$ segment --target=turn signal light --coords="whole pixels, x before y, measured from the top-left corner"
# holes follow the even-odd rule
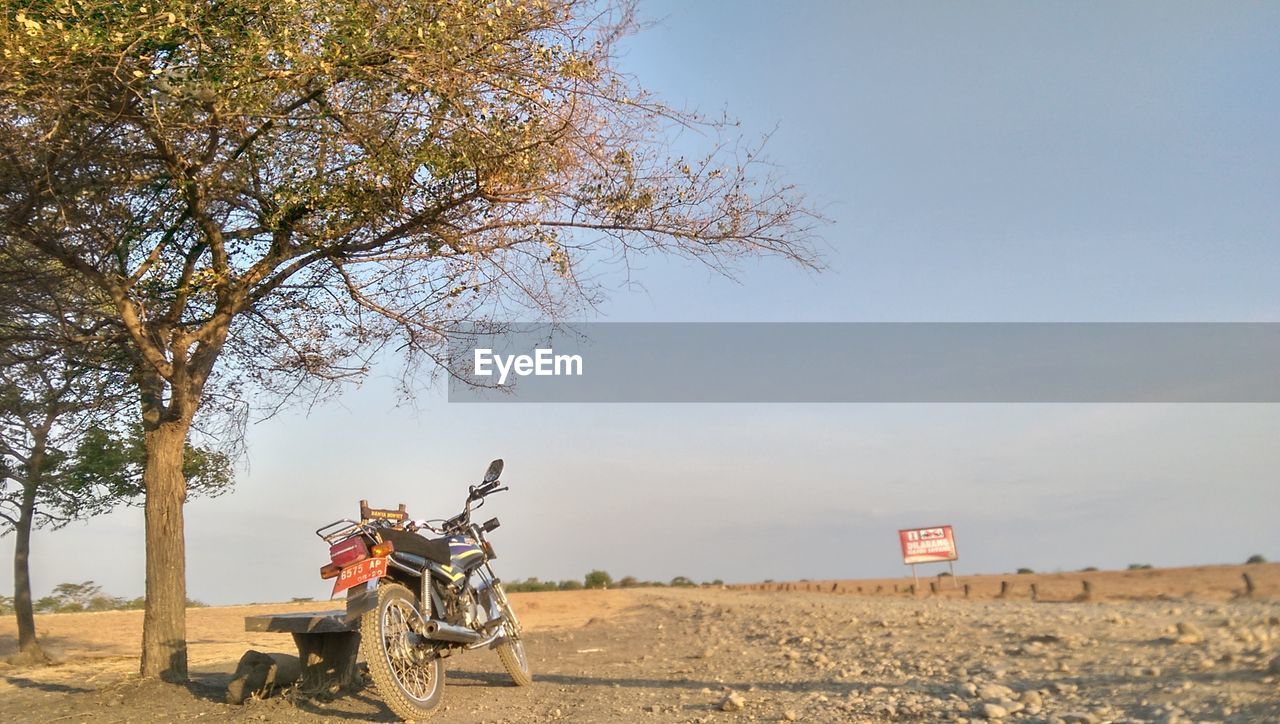
[[[331,563],[323,566],[320,570],[321,579],[328,579],[336,577],[341,573],[341,567]]]
[[[385,541],[375,545],[371,550],[371,555],[374,557],[385,557],[389,555],[394,551],[394,547],[391,541]]]

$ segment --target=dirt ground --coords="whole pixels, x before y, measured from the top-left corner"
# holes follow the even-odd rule
[[[910,580],[773,583],[784,590],[656,589],[515,594],[512,601],[526,625],[535,686],[514,688],[491,651],[472,652],[449,659],[445,708],[436,719],[454,722],[788,721],[889,721],[999,719],[1033,722],[1280,722],[1280,564],[1141,571],[958,578],[971,586],[968,600],[945,579],[938,594],[906,592]],[[317,604],[191,609],[188,616],[192,681],[188,687],[139,683],[135,676],[141,612],[48,615],[37,618],[47,648],[63,662],[52,667],[24,668],[0,665],[0,721],[67,722],[284,721],[395,721],[371,687],[331,702],[286,695],[235,707],[220,702],[231,671],[243,650],[291,651],[288,635],[243,632],[243,616],[272,611],[317,610]],[[0,655],[14,650],[13,622],[0,622]],[[1091,581],[1094,597],[1075,602],[1082,589],[1079,574]],[[1253,597],[1240,595],[1246,570],[1256,583]],[[994,599],[1005,578],[1013,585],[1005,599]],[[1039,594],[1034,602],[1028,592],[1033,581]]]
[[[1223,601],[1230,600],[1245,592],[1244,574],[1248,574],[1255,587],[1255,595],[1280,599],[1280,564],[1201,566],[1108,571],[1087,571],[1021,574],[1014,573],[969,575],[961,572],[954,578],[936,575],[946,569],[940,564],[918,566],[919,592],[932,594],[931,582],[937,585],[937,595],[945,597],[965,597],[963,586],[969,584],[969,597],[975,599],[997,599],[1004,583],[1008,583],[1007,598],[1029,598],[1034,583],[1039,601],[1075,601],[1084,591],[1083,582],[1089,581],[1092,601],[1116,601],[1170,598]],[[745,590],[780,590],[853,593],[868,595],[889,595],[907,591],[913,582],[909,572],[904,577],[889,579],[833,580],[746,584],[733,587]]]

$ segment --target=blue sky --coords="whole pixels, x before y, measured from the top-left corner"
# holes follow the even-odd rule
[[[816,275],[770,260],[750,263],[731,281],[684,262],[648,257],[632,270],[643,289],[617,287],[592,318],[613,321],[1280,321],[1280,133],[1280,5],[1252,3],[643,2],[640,14],[657,23],[626,43],[622,66],[671,103],[739,118],[748,137],[773,131],[768,154],[834,223],[822,230],[827,271]],[[310,416],[296,411],[250,427],[248,459],[234,494],[188,506],[189,587],[193,596],[211,602],[270,600],[327,592],[315,574],[326,552],[311,530],[354,512],[357,499],[407,504],[417,516],[450,514],[491,457],[504,456],[512,489],[489,508],[505,523],[493,536],[506,577],[571,578],[597,567],[642,577],[746,580],[906,574],[897,557],[896,528],[952,522],[962,551],[958,572],[1241,561],[1255,552],[1279,559],[1280,408],[1267,405],[448,405],[437,387],[402,405],[388,369]],[[94,579],[119,596],[142,592],[141,512],[124,511],[58,532],[37,534],[33,562],[37,594],[62,581]]]

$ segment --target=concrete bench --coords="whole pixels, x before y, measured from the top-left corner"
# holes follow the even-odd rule
[[[358,688],[359,680],[356,667],[356,659],[360,641],[357,624],[344,622],[345,611],[335,611],[268,614],[245,617],[245,630],[249,632],[274,632],[291,634],[298,649],[301,666],[300,689],[309,693],[331,693]]]

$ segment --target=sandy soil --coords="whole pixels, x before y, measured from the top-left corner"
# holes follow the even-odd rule
[[[449,659],[444,721],[475,722],[579,721],[587,722],[759,720],[878,721],[1001,719],[1031,722],[1280,722],[1280,565],[1248,566],[1257,588],[1254,597],[1231,597],[1241,589],[1238,566],[1090,574],[1098,600],[1069,602],[1080,590],[1078,577],[1016,576],[1020,593],[993,601],[1001,578],[970,580],[971,594],[911,595],[875,581],[826,582],[798,582],[788,590],[657,589],[519,594],[512,601],[529,628],[528,649],[536,680],[532,688],[511,687],[495,654],[477,651]],[[315,604],[192,609],[189,615],[193,683],[187,687],[139,683],[134,675],[140,613],[44,615],[38,626],[65,661],[59,666],[22,669],[0,665],[0,721],[395,721],[371,687],[332,702],[284,696],[234,707],[221,703],[222,690],[244,649],[289,651],[287,635],[244,633],[242,617],[266,611],[315,610]],[[12,650],[12,621],[0,624],[0,646]],[[1032,579],[1048,594],[1033,602],[1026,593]]]
[[[946,568],[939,564],[918,566],[920,593],[931,593],[930,582],[937,585],[937,595],[948,597],[965,597],[962,585],[970,585],[969,597],[975,599],[994,599],[999,597],[1002,583],[1008,582],[1007,598],[1030,598],[1032,583],[1037,587],[1037,601],[1073,601],[1083,593],[1083,582],[1089,581],[1091,590],[1090,600],[1099,601],[1143,600],[1161,598],[1183,598],[1211,601],[1228,601],[1245,592],[1244,573],[1251,577],[1257,596],[1280,598],[1280,564],[1203,566],[1114,571],[1091,571],[1019,574],[1014,573],[969,575],[959,570],[956,578],[936,575]],[[907,591],[913,582],[909,570],[902,578],[851,580],[832,580],[745,584],[733,587],[747,590],[780,590],[852,593],[867,595],[889,595]]]
[[[102,660],[104,666],[121,659],[125,669],[135,669],[140,652],[142,611],[111,611],[107,612],[37,615],[37,630],[47,653],[59,661]],[[244,632],[243,618],[259,614],[342,609],[344,600],[322,601],[293,604],[266,604],[188,609],[189,664],[194,668],[219,665],[228,660],[237,660],[246,649],[275,650],[288,643],[288,637],[272,633]],[[589,603],[584,605],[581,596],[538,593],[511,594],[523,625],[532,631],[543,631],[580,627],[593,618],[608,619],[633,604],[624,591],[589,592]],[[0,658],[16,652],[16,626],[12,615],[0,619]]]

